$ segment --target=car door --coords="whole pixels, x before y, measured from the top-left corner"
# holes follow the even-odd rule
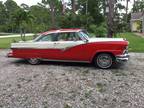
[[[81,60],[80,58],[82,57],[83,53],[83,45],[86,43],[76,35],[77,34],[73,32],[69,32],[67,33],[59,33],[58,36],[58,42],[57,40],[54,44],[54,48],[58,50],[57,51],[56,55],[57,59],[62,60],[71,60],[76,61]]]
[[[39,57],[41,58],[48,59],[56,59],[57,58],[57,54],[56,56],[57,49],[55,49],[55,45],[57,40],[57,33],[50,33],[52,34],[43,35],[39,37],[35,40],[35,46],[36,46],[38,50],[36,51],[39,53]]]

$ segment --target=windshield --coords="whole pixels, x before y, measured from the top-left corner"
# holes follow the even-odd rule
[[[89,38],[88,33],[83,32],[83,31],[79,32],[78,33],[78,34],[82,40],[89,40]]]

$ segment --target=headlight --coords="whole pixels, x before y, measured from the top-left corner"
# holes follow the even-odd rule
[[[124,49],[123,54],[128,54],[128,47],[127,45]]]

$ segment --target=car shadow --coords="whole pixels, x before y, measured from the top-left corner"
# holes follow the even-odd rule
[[[79,67],[77,66],[86,67],[94,67],[93,64],[85,63],[69,62],[64,62],[50,61],[41,61],[40,64],[39,64],[36,66],[40,65],[53,65],[66,66],[76,66]],[[12,61],[13,63],[21,65],[32,65],[30,64],[25,60],[21,59],[20,59],[18,60]]]
[[[98,69],[100,68],[96,67],[95,67],[93,63],[84,63],[70,62],[64,62],[50,61],[41,61],[41,63],[35,66],[43,65],[47,65],[62,66],[66,66],[81,67],[88,67]],[[18,66],[21,65],[32,65],[30,64],[25,60],[21,59],[16,60],[11,62]],[[113,65],[110,69],[121,69],[125,67],[125,64],[119,63],[117,63]]]

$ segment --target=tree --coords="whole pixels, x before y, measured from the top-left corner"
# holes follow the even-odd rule
[[[87,12],[87,16],[91,16],[93,21],[91,23],[98,25],[99,25],[104,21],[104,17],[102,13],[102,1],[100,0],[80,0],[78,1],[79,5],[79,10],[78,8],[79,14],[84,15],[86,15]]]
[[[127,23],[125,23],[125,13],[121,13],[125,8],[125,7],[121,2],[121,0],[117,1],[116,0],[114,11],[115,9],[114,14],[114,32],[115,34],[114,35],[119,32],[123,32],[123,30],[128,30],[123,28],[126,27],[127,27]]]
[[[114,8],[115,0],[108,0],[108,9],[109,7],[108,18],[107,22],[108,24],[108,37],[113,37],[114,31]]]
[[[21,34],[25,34],[22,32],[34,32],[34,33],[46,31],[51,28],[86,28],[88,31],[96,33],[96,35],[100,35],[105,33],[101,31],[106,31],[106,29],[109,31],[108,34],[109,37],[113,37],[112,36],[115,31],[121,30],[119,29],[126,27],[126,22],[128,23],[128,20],[126,21],[126,17],[127,15],[129,19],[129,15],[127,10],[128,8],[128,1],[127,3],[126,12],[123,14],[119,13],[120,9],[124,9],[123,8],[121,1],[125,1],[123,0],[69,0],[69,4],[65,4],[64,0],[42,0],[42,3],[39,3],[30,7],[28,5],[24,4],[23,3],[20,7],[12,0],[8,0],[3,4],[1,1],[0,6],[0,30],[6,32],[20,32],[17,30],[21,30]],[[106,19],[106,13],[107,7],[106,9],[107,4],[109,8],[108,20],[107,20]],[[34,21],[32,17],[29,17],[34,15],[35,19]],[[135,6],[137,7],[141,7],[141,9],[144,9],[140,6]],[[105,3],[108,1],[108,4]]]
[[[136,0],[133,0],[134,4],[133,5],[133,9],[136,9],[135,8]],[[133,10],[133,11],[134,11],[135,10]]]
[[[132,8],[133,12],[143,12],[144,10],[144,1],[142,0],[137,0],[139,1],[134,1],[133,10]]]
[[[14,32],[14,26],[12,17],[14,13],[15,14],[17,11],[17,10],[21,9],[20,8],[15,1],[11,0],[7,0],[4,4],[6,9],[7,17],[7,22],[6,20],[7,24],[6,23],[8,31],[6,32]]]
[[[30,13],[29,11],[25,11],[21,9],[20,9],[16,12],[17,13],[13,15],[13,18],[16,24],[19,28],[21,36],[21,39],[24,40],[25,40],[25,29],[28,23],[29,24],[33,22],[31,21],[35,19],[34,18]]]
[[[50,13],[47,9],[48,8],[42,7],[44,6],[35,5],[30,7],[30,12],[35,18],[35,20],[33,22],[34,28],[33,26],[32,32],[36,33],[48,30],[50,27],[51,22]]]
[[[4,25],[5,25],[7,20],[7,16],[6,9],[3,3],[0,1],[0,31],[6,30],[5,29]]]
[[[71,0],[72,8],[73,13],[75,14],[76,12],[76,0]]]
[[[60,3],[59,0],[42,0],[42,2],[45,6],[46,7],[49,9],[51,16],[51,28],[56,28],[56,15],[57,7],[58,7]]]
[[[128,13],[129,1],[131,0],[126,0],[126,24],[128,21]]]

